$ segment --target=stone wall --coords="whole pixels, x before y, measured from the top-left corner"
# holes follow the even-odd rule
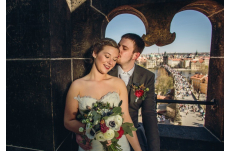
[[[72,146],[71,133],[63,127],[63,117],[66,93],[73,78],[72,71],[75,60],[71,58],[71,37],[70,12],[65,1],[43,0],[37,1],[29,0],[13,1],[7,0],[6,7],[7,13],[6,30],[7,28],[6,37],[6,101],[6,140],[7,150],[45,150],[49,151],[57,149],[62,142],[67,138],[65,142],[60,149],[63,147],[72,148],[76,150],[77,146]]]
[[[74,135],[64,128],[63,121],[63,117],[66,94],[72,81],[83,76],[89,71],[90,67],[86,62],[89,55],[88,50],[95,40],[104,37],[105,30],[107,22],[105,17],[90,6],[90,0],[86,1],[71,13],[65,0],[41,0],[37,1],[29,0],[7,0],[6,5],[6,100],[6,147],[8,151],[34,150],[57,151],[77,150]],[[201,6],[205,6],[203,13],[210,17],[212,24],[213,30],[209,71],[208,102],[213,98],[219,99],[219,107],[215,110],[207,109],[206,121],[205,126],[209,129],[218,137],[223,141],[224,129],[224,87],[224,58],[223,25],[223,12],[219,13],[218,11],[225,7],[222,1],[217,1],[177,0],[94,0],[93,5],[102,12],[107,15],[115,9],[120,7],[125,8],[132,8],[129,13],[136,13],[141,18],[148,23],[146,27],[147,34],[143,37],[147,45],[165,45],[174,41],[174,33],[170,33],[170,24],[173,17],[176,13],[182,10],[193,9],[197,10]],[[127,11],[123,10],[116,10],[108,17],[110,21],[114,16]],[[199,5],[195,2],[206,3],[203,5]]]

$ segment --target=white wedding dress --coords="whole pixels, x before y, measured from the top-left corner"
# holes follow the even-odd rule
[[[118,106],[119,102],[120,102],[120,98],[118,93],[116,92],[108,92],[107,94],[102,97],[98,100],[89,96],[85,96],[81,97],[79,96],[74,98],[77,100],[78,100],[79,106],[79,110],[81,114],[82,114],[85,109],[86,111],[86,107],[89,106],[91,107],[93,102],[94,103],[98,101],[103,102],[107,103],[106,102],[110,103],[111,106]],[[128,141],[125,135],[124,135],[119,139],[118,143],[124,151],[130,151],[130,146]],[[99,141],[95,140],[93,140],[92,143],[92,149],[89,151],[103,151],[103,147],[101,143]],[[79,147],[79,151],[85,151],[80,147]]]

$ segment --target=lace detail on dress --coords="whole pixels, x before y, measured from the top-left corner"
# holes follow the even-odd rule
[[[76,100],[80,100],[80,96],[79,95],[76,97],[73,98]]]
[[[98,101],[102,100],[110,95],[114,93],[118,94],[119,97],[119,94],[117,92],[113,91],[114,92],[109,92],[107,93],[99,99],[94,98],[90,96],[82,96],[81,98],[79,94],[76,98],[75,96],[74,99],[79,100],[81,100],[83,98],[87,98],[94,99]]]
[[[93,103],[97,102],[98,101],[107,103],[105,102],[108,102],[112,108],[114,106],[118,106],[118,105],[120,101],[120,98],[118,93],[116,92],[109,92],[103,96],[99,99],[93,98],[90,96],[86,96],[80,97],[79,95],[76,97],[73,98],[76,99],[79,103],[79,109],[81,114],[83,112],[81,111],[88,109],[85,107],[89,106],[91,107]]]

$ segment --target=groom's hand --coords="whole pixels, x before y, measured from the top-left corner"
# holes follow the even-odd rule
[[[76,135],[76,139],[77,145],[78,143],[80,147],[85,150],[89,150],[93,148],[92,147],[90,143],[90,139],[89,139],[86,137],[83,138],[81,135],[77,134]],[[82,143],[85,142],[87,143]]]

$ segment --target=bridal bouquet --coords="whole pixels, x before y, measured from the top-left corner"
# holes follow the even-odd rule
[[[86,124],[86,126],[85,135],[91,140],[95,139],[99,141],[103,146],[105,151],[122,151],[121,147],[118,143],[119,139],[124,135],[128,134],[133,137],[132,131],[136,131],[136,127],[133,127],[133,123],[123,123],[123,121],[121,109],[122,99],[117,107],[111,107],[109,103],[97,102],[92,104],[92,106],[86,106],[87,110],[82,111],[85,113],[77,115],[77,120],[81,121],[81,122]],[[81,127],[78,131],[82,132],[85,130]],[[111,141],[111,145],[108,146],[108,141]]]

